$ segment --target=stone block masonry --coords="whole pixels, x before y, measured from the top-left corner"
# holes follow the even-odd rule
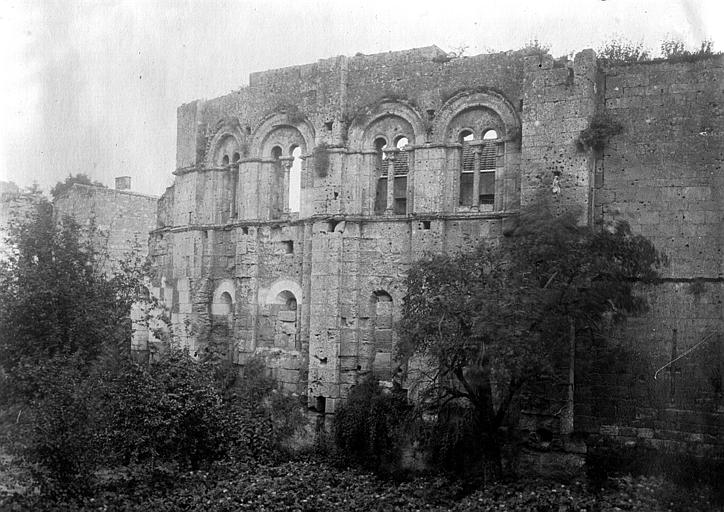
[[[238,364],[260,355],[286,391],[305,396],[310,407],[328,414],[348,395],[350,388],[370,372],[411,389],[412,369],[395,360],[396,330],[405,291],[404,279],[410,264],[427,252],[464,251],[483,241],[494,243],[505,234],[522,207],[543,193],[559,208],[580,208],[580,221],[602,229],[619,220],[627,220],[636,232],[651,238],[670,258],[661,283],[643,291],[653,304],[648,315],[630,322],[605,349],[593,368],[578,368],[574,427],[581,432],[629,435],[648,443],[678,440],[684,448],[723,449],[722,420],[722,232],[722,62],[719,56],[686,63],[655,62],[606,68],[589,49],[579,53],[568,63],[547,56],[510,52],[451,59],[435,46],[398,52],[330,58],[316,63],[252,74],[249,86],[215,99],[194,101],[178,108],[176,181],[159,202],[158,226],[149,241],[154,283],[170,310],[176,339],[194,352],[219,345]],[[586,148],[578,138],[594,117],[605,112],[624,127],[603,150]],[[546,408],[520,417],[527,429],[557,428],[561,406],[552,395]],[[693,347],[693,351],[654,378],[656,370]],[[617,350],[628,355],[621,360],[609,356]]]

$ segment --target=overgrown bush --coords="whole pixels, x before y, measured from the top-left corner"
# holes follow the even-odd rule
[[[337,410],[334,419],[334,431],[335,443],[342,455],[349,461],[385,474],[397,474],[402,470],[401,463],[403,449],[409,440],[407,435],[413,422],[413,409],[403,393],[387,392],[380,387],[376,379],[370,377],[353,387],[346,403]]]
[[[36,476],[45,491],[61,489],[75,493],[88,482],[99,468],[136,467],[150,469],[168,467],[174,471],[197,470],[222,459],[268,461],[280,450],[283,443],[300,427],[303,417],[295,401],[274,391],[274,382],[257,370],[261,363],[252,360],[250,372],[230,385],[214,362],[198,363],[185,352],[172,350],[147,367],[129,362],[111,370],[101,362],[87,371],[79,358],[56,359],[46,364],[43,369],[49,377],[43,380],[43,394],[31,403],[23,436],[24,456],[37,467]]]

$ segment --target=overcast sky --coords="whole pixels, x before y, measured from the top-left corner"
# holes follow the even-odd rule
[[[198,98],[215,98],[247,84],[249,72],[307,63],[340,54],[375,53],[437,44],[446,51],[467,46],[466,55],[519,48],[535,38],[550,46],[555,57],[588,47],[596,48],[617,36],[641,42],[656,52],[662,39],[676,37],[693,46],[705,39],[713,40],[715,50],[724,50],[724,2],[718,0],[538,0],[376,1],[307,0],[285,1],[138,0],[114,1],[39,0],[19,2],[3,0],[0,11],[0,180],[11,180],[24,187],[36,182],[45,190],[70,173],[82,172],[112,187],[114,176],[131,175],[135,191],[158,195],[172,182],[175,159],[176,106]]]

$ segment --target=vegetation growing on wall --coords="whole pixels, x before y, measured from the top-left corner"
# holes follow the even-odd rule
[[[596,151],[602,151],[606,146],[611,138],[619,134],[623,131],[623,125],[615,119],[606,111],[599,111],[594,115],[589,123],[589,126],[580,133],[578,138],[578,142],[581,149],[586,149],[590,148]]]
[[[52,198],[56,199],[66,192],[75,184],[87,185],[107,188],[104,184],[98,181],[92,180],[84,173],[79,173],[75,175],[69,174],[63,182],[58,182],[50,191]]]

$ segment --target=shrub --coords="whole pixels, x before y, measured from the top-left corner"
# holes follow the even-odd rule
[[[609,139],[614,136],[619,134],[623,131],[623,127],[618,121],[614,119],[606,112],[600,112],[594,115],[587,128],[581,132],[578,138],[579,144],[584,148],[591,148],[597,151],[602,151],[608,143]]]
[[[695,50],[691,50],[687,49],[685,44],[680,40],[671,38],[663,41],[660,46],[661,54],[663,58],[673,61],[690,61],[715,55],[713,48],[713,43],[709,40],[705,40],[700,43],[699,49]]]
[[[597,50],[598,57],[610,64],[634,63],[646,61],[650,60],[650,53],[644,46],[642,42],[633,42],[629,40],[619,38],[608,42]]]
[[[382,473],[395,474],[401,470],[402,449],[408,440],[405,435],[413,423],[412,407],[402,393],[386,392],[381,389],[376,379],[370,377],[353,387],[347,402],[336,412],[334,419],[334,431],[335,443],[345,458],[350,461]]]

